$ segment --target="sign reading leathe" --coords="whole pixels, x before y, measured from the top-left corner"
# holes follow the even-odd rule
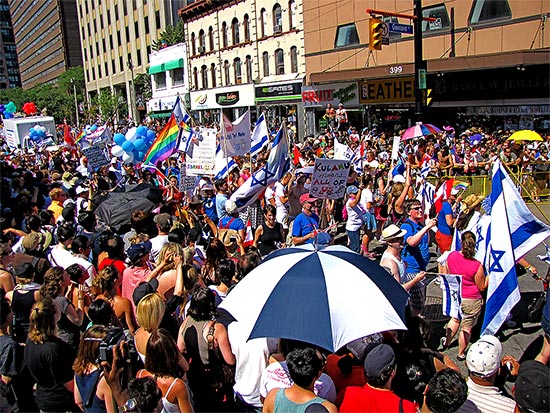
[[[414,88],[414,77],[404,77],[400,78],[395,78],[376,80],[360,81],[360,95],[359,99],[361,104],[386,103],[414,102],[415,95]]]
[[[347,178],[348,176],[351,163],[346,160],[340,160],[316,158],[312,178],[310,190],[310,196],[321,199],[338,199],[343,197],[346,189]]]
[[[200,131],[203,140],[194,148],[192,157],[188,156],[186,160],[186,175],[209,175],[213,174],[215,165],[216,137],[217,129],[205,128]]]

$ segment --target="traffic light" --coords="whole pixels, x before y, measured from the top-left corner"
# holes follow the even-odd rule
[[[369,18],[369,46],[370,50],[382,50],[382,41],[384,28],[384,24],[382,20],[378,18]]]
[[[433,100],[434,95],[433,93],[433,89],[425,89],[424,91],[423,89],[424,105],[426,106],[430,106]]]

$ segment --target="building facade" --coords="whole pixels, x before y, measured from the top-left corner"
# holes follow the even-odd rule
[[[422,0],[422,17],[430,17],[435,20],[422,22],[422,43],[426,90],[430,90],[431,105],[425,107],[421,120],[442,124],[446,121],[458,124],[463,118],[480,115],[497,125],[511,129],[536,127],[544,129],[550,127],[550,32],[544,29],[550,10],[550,0],[457,0],[450,2]],[[322,117],[327,103],[339,103],[342,97],[356,125],[369,126],[383,122],[393,124],[395,128],[407,126],[418,119],[414,109],[415,95],[415,47],[411,19],[366,13],[366,9],[414,15],[414,0],[329,1],[323,0],[312,0],[304,3],[305,56],[307,73],[302,98],[305,104],[311,106],[310,129],[320,130],[324,126]],[[375,16],[382,17],[388,30],[382,50],[369,50],[369,19]]]
[[[76,0],[78,7],[78,25],[82,42],[82,55],[84,59],[84,70],[87,94],[89,99],[98,95],[101,90],[108,89],[120,95],[128,102],[129,114],[132,118],[138,120],[146,113],[145,106],[138,107],[133,82],[134,76],[140,73],[146,73],[148,58],[152,50],[152,43],[157,40],[158,35],[169,24],[177,25],[177,10],[185,5],[186,1],[140,0]]]
[[[13,29],[8,0],[0,0],[0,89],[5,89],[10,88],[21,87],[21,81],[19,71],[19,65],[17,57],[17,51]]]
[[[235,0],[231,1],[211,0],[200,0],[181,10],[180,15],[185,25],[189,57],[190,91],[190,105],[192,110],[199,111],[204,123],[216,123],[222,110],[232,121],[249,108],[253,111],[253,120],[260,110],[265,112],[269,124],[274,127],[280,118],[296,123],[301,129],[303,112],[300,93],[305,74],[303,18],[301,0]]]
[[[37,85],[49,82],[55,82],[58,76],[68,68],[82,65],[82,60],[76,6],[76,0],[42,0],[38,1],[20,0],[11,0],[9,5],[17,50],[22,88],[27,89]]]

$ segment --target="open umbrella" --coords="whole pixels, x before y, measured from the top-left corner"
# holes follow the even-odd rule
[[[427,124],[417,123],[417,125],[411,127],[406,130],[402,136],[402,140],[412,139],[433,134],[439,133],[442,131],[435,126],[431,124]]]
[[[376,263],[342,246],[330,246],[316,251],[311,244],[274,251],[227,295],[220,307],[226,310],[250,332],[249,339],[260,337],[289,338],[315,344],[334,352],[355,339],[378,332],[397,329],[405,329],[405,308],[409,295],[389,273]]]
[[[512,134],[508,139],[509,140],[520,141],[543,141],[543,139],[537,132],[530,130],[521,130]]]

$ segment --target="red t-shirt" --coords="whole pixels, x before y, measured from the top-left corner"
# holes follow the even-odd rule
[[[418,413],[418,406],[413,402],[400,398],[390,390],[374,388],[367,384],[362,387],[352,386],[348,387],[345,392],[343,401],[338,412],[343,413],[350,412],[373,413],[378,412],[391,413],[395,412],[414,413]],[[399,406],[402,399],[402,410]]]

